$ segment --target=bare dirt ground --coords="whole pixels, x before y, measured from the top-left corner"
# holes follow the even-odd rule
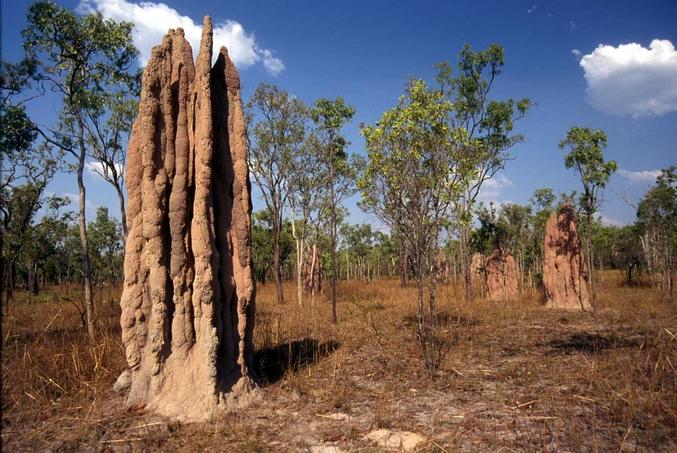
[[[413,289],[400,289],[396,281],[344,282],[340,286],[339,324],[330,324],[330,306],[321,298],[300,308],[293,299],[282,306],[275,305],[273,287],[259,287],[256,338],[258,371],[265,397],[243,411],[227,414],[207,424],[182,424],[124,408],[124,400],[110,389],[125,365],[119,335],[116,293],[105,292],[98,304],[100,336],[95,345],[86,341],[76,309],[61,297],[77,297],[76,293],[45,291],[38,301],[17,303],[3,318],[2,393],[2,442],[4,451],[48,450],[61,451],[382,451],[366,434],[379,429],[415,432],[426,439],[415,447],[416,451],[677,451],[677,355],[676,350],[677,306],[650,289],[620,287],[621,276],[607,271],[600,293],[597,315],[546,310],[534,294],[513,305],[479,301],[467,306],[454,285],[442,286],[439,296],[440,327],[446,350],[439,373],[431,378],[423,367],[415,334]],[[293,286],[286,286],[286,297],[295,298]]]

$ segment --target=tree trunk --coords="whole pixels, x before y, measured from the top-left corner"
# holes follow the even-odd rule
[[[332,322],[337,324],[337,311],[336,307],[337,289],[337,272],[338,266],[336,253],[337,231],[337,218],[335,194],[334,183],[333,147],[330,144],[329,169],[329,184],[331,205],[330,214],[330,241],[332,266],[331,289],[332,317]]]
[[[311,284],[311,304],[314,305],[315,301],[315,296],[317,283],[315,280],[315,269],[318,264],[316,259],[317,249],[317,242],[318,238],[316,237],[313,245],[311,261],[310,272],[309,276]]]
[[[473,299],[472,274],[471,273],[471,259],[469,249],[469,227],[463,224],[460,228],[460,237],[462,261],[462,265],[464,277],[465,293],[465,299],[466,303],[471,303]]]
[[[400,285],[403,289],[407,284],[407,255],[406,246],[400,238],[399,245],[399,269]]]
[[[6,301],[8,306],[14,303],[14,289],[16,285],[16,264],[13,260],[9,267],[7,274],[6,297]]]
[[[6,287],[7,278],[6,271],[6,262],[4,254],[4,233],[0,235],[0,304],[1,306],[2,296]],[[2,314],[7,314],[8,305],[6,308],[1,311]]]
[[[38,295],[39,291],[38,279],[37,268],[37,261],[34,261],[31,265],[29,269],[28,276],[28,289],[31,296]]]
[[[273,224],[273,228],[274,268],[274,275],[276,288],[277,300],[277,304],[283,304],[284,300],[282,283],[281,254],[280,246],[281,226],[281,217],[279,212],[272,213],[274,217]]]
[[[593,254],[591,237],[592,219],[592,214],[587,214],[586,218],[587,222],[586,240],[587,254],[588,267],[590,287],[592,299],[592,306],[593,312],[597,310],[597,301],[595,280],[594,271],[594,261]]]
[[[128,229],[126,215],[125,201],[124,194],[122,188],[119,184],[115,184],[115,189],[117,193],[118,197],[120,211],[121,217],[121,222],[123,230],[123,249],[125,243],[128,232]]]
[[[292,234],[295,240],[296,250],[297,296],[297,301],[300,307],[303,305],[303,276],[304,262],[305,240],[305,226],[304,229],[304,236],[300,236],[296,229],[296,223],[293,218],[291,222],[292,226]]]
[[[79,194],[79,230],[81,245],[81,254],[83,270],[85,301],[87,320],[87,328],[90,339],[94,339],[94,311],[92,295],[91,265],[89,252],[85,208],[86,210],[86,190],[84,185],[83,176],[85,164],[86,148],[82,134],[79,138],[80,153],[78,161],[77,174],[77,179]],[[84,130],[84,126],[80,123],[80,131]]]

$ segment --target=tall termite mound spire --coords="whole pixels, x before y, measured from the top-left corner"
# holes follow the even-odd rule
[[[543,280],[547,307],[574,310],[592,310],[588,290],[588,277],[585,264],[580,237],[576,225],[574,209],[570,204],[566,204],[557,211],[552,213],[548,220],[545,230]]]
[[[128,217],[129,231],[125,253],[121,324],[127,361],[132,375],[127,404],[184,420],[205,420],[217,410],[243,401],[255,387],[253,372],[254,285],[251,249],[251,204],[245,121],[241,105],[239,76],[224,47],[212,68],[212,27],[210,17],[205,17],[198,58],[193,64],[192,50],[181,29],[170,30],[160,46],[155,47],[143,75],[139,114],[132,131],[127,155]]]
[[[515,261],[511,253],[500,247],[495,249],[487,259],[485,263],[485,273],[487,293],[488,299],[492,301],[514,301],[518,299],[518,275]]]

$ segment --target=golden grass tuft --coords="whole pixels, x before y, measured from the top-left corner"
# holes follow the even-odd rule
[[[650,288],[628,288],[617,285],[623,276],[607,271],[600,291],[599,310],[596,314],[549,311],[537,303],[538,295],[526,295],[514,304],[498,304],[480,300],[470,305],[463,303],[460,286],[442,285],[439,294],[439,333],[447,349],[438,374],[431,378],[424,369],[416,341],[414,288],[400,289],[396,281],[340,282],[339,324],[331,324],[330,306],[322,297],[299,308],[292,283],[285,286],[288,303],[276,306],[273,285],[259,288],[256,332],[257,365],[266,397],[245,411],[226,415],[206,425],[182,425],[136,411],[128,412],[110,387],[125,365],[118,324],[119,309],[115,303],[98,302],[97,309],[99,331],[96,343],[90,344],[75,308],[49,292],[38,302],[18,301],[3,318],[2,395],[2,441],[7,450],[45,449],[122,448],[177,450],[228,449],[232,451],[301,450],[317,445],[336,445],[346,451],[372,447],[362,436],[374,429],[384,428],[417,432],[429,438],[423,451],[486,450],[500,449],[561,451],[602,450],[677,451],[677,384],[675,338],[677,331],[676,307]]]

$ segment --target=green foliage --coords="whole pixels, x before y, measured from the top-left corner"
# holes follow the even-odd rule
[[[2,62],[2,68],[0,74],[0,146],[2,171],[0,183],[0,189],[3,193],[2,198],[3,211],[7,212],[7,190],[21,182],[27,182],[38,185],[43,178],[51,179],[56,168],[60,156],[44,145],[35,146],[35,142],[38,136],[38,130],[36,126],[28,116],[25,103],[33,97],[25,93],[30,89],[37,78],[36,61],[27,58],[18,63]]]
[[[568,170],[572,168],[579,174],[583,187],[583,192],[580,197],[580,206],[587,215],[592,216],[597,210],[601,202],[601,196],[600,191],[604,189],[611,174],[617,170],[617,163],[613,160],[605,161],[603,151],[607,144],[607,138],[604,131],[583,127],[570,127],[564,140],[559,143],[560,150],[569,149],[564,158],[565,166]]]
[[[252,249],[256,279],[265,283],[268,275],[273,266],[274,260],[273,249],[274,251],[273,236],[273,219],[269,210],[264,210],[253,213],[252,234]],[[280,245],[280,256],[282,268],[288,264],[292,258],[294,253],[294,242],[291,231],[291,222],[286,220],[281,224]]]
[[[123,241],[122,226],[118,220],[110,216],[107,208],[103,207],[99,207],[96,213],[96,217],[94,221],[89,223],[88,228],[89,245],[93,271],[94,280],[100,283],[104,281],[114,283],[122,278],[123,251]]]
[[[67,205],[69,200],[54,195],[44,198],[44,186],[29,183],[11,188],[11,195],[7,205],[9,209],[4,220],[3,230],[4,240],[2,258],[4,262],[8,264],[10,275],[18,274],[23,275],[32,293],[37,293],[37,272],[41,270],[53,276],[55,271],[61,270],[53,264],[64,256],[59,246],[65,234],[67,224],[72,218],[70,213],[61,214],[60,209]],[[42,210],[42,215],[38,219],[38,214]]]
[[[340,233],[343,238],[343,244],[345,249],[353,256],[360,259],[366,258],[369,254],[373,246],[374,233],[372,230],[371,225],[366,223],[358,225],[343,224],[340,229]]]
[[[473,250],[487,256],[496,248],[502,248],[524,256],[529,250],[532,245],[532,237],[534,233],[536,216],[532,215],[532,207],[511,203],[502,205],[498,213],[492,202],[488,208],[481,206],[477,213],[479,225],[471,234],[470,244]]]
[[[329,239],[329,251],[331,258],[331,265],[328,269],[330,273],[331,284],[332,322],[337,322],[336,299],[338,268],[337,255],[338,227],[340,218],[342,200],[353,193],[355,170],[354,164],[348,157],[346,150],[348,142],[341,132],[344,125],[352,119],[355,113],[355,109],[347,105],[343,99],[339,97],[334,100],[323,98],[316,100],[310,112],[310,116],[315,126],[313,134],[323,173],[326,177],[322,185],[325,189],[325,196],[326,202],[320,207],[321,217],[326,220]]]
[[[419,235],[428,235],[433,227],[438,232],[442,220],[448,213],[449,206],[458,199],[462,187],[475,176],[474,169],[475,161],[464,151],[468,141],[464,129],[450,129],[446,121],[454,106],[440,92],[429,90],[423,80],[413,80],[395,108],[385,112],[376,125],[363,128],[362,133],[366,140],[367,150],[367,161],[358,180],[358,186],[362,194],[362,206],[372,212],[384,222],[413,239]]]
[[[32,122],[28,116],[24,105],[9,105],[3,105],[0,111],[0,148],[3,154],[3,159],[15,159],[18,155],[30,151],[34,141],[37,137],[37,133]]]
[[[506,161],[510,159],[509,149],[524,140],[523,136],[514,132],[515,121],[524,117],[532,107],[532,103],[528,98],[516,99],[511,98],[500,101],[491,99],[489,96],[497,76],[501,74],[505,61],[504,49],[499,44],[491,44],[487,49],[475,52],[468,44],[459,53],[456,76],[449,62],[443,62],[437,65],[438,70],[437,79],[440,93],[451,102],[453,109],[449,116],[449,127],[453,129],[460,128],[465,129],[468,139],[466,152],[472,154],[477,166],[477,174],[475,179],[469,181],[464,196],[466,206],[457,213],[458,219],[467,224],[470,220],[470,212],[483,183],[504,168]]]
[[[91,14],[80,16],[67,9],[48,1],[38,1],[29,7],[27,17],[27,27],[23,30],[24,48],[28,60],[37,61],[37,77],[53,91],[62,96],[62,103],[58,131],[50,138],[53,143],[72,153],[82,153],[83,141],[100,140],[102,147],[110,137],[106,136],[104,126],[111,111],[130,95],[138,92],[140,73],[131,71],[137,52],[132,43],[132,24],[105,20],[101,14]]]
[[[355,116],[355,109],[347,105],[341,96],[333,100],[322,98],[316,100],[310,111],[310,116],[315,125],[314,135],[317,145],[315,149],[320,155],[327,167],[331,164],[334,174],[326,176],[337,180],[328,182],[345,186],[339,180],[341,176],[348,180],[352,178],[353,172],[346,149],[349,143],[341,133],[342,128]]]
[[[673,277],[677,247],[677,176],[675,172],[675,166],[663,169],[655,184],[647,193],[638,205],[636,226],[642,239],[642,245],[648,269],[657,274],[654,280],[658,286],[672,294],[673,290]]]
[[[675,172],[676,167],[672,166],[662,170],[654,185],[646,194],[639,204],[637,212],[637,224],[641,231],[647,231],[653,227],[657,226],[668,231],[672,230],[673,235],[677,234],[677,175]]]
[[[479,223],[478,227],[473,230],[470,236],[470,244],[474,252],[478,252],[486,256],[492,252],[494,248],[501,246],[507,234],[502,228],[502,224],[499,224],[497,213],[493,202],[488,208],[481,205],[477,211],[477,219]]]
[[[348,143],[343,136],[340,135],[340,131],[346,123],[352,119],[356,112],[354,108],[347,105],[342,97],[339,97],[334,100],[323,98],[318,99],[314,104],[310,112],[311,118],[317,127],[317,132],[325,137],[323,142],[327,148],[331,150],[331,156],[335,162],[345,161],[347,157],[345,149]]]
[[[631,265],[636,266],[642,261],[642,253],[638,229],[636,225],[626,225],[621,227],[613,225],[604,225],[599,219],[592,224],[592,241],[598,263],[597,264],[607,268],[624,269]]]
[[[462,128],[450,128],[446,120],[453,110],[453,105],[440,91],[430,90],[423,80],[412,80],[395,108],[386,111],[376,125],[363,128],[362,133],[366,140],[368,161],[362,165],[358,186],[362,194],[362,207],[376,215],[404,240],[411,252],[418,290],[417,295],[418,329],[419,341],[427,368],[431,373],[438,366],[441,352],[435,333],[435,304],[436,272],[428,272],[437,257],[439,236],[453,205],[457,203],[463,189],[476,175],[476,162],[471,153],[465,152],[469,143],[467,131]],[[424,278],[428,276],[428,311],[423,310]]]
[[[293,164],[300,152],[306,135],[306,123],[308,116],[308,109],[300,99],[291,96],[286,92],[273,85],[260,84],[257,88],[247,104],[249,131],[251,142],[249,161],[251,172],[262,192],[268,208],[279,214],[283,208],[289,193],[288,188],[289,180],[292,176]]]
[[[531,200],[532,204],[540,211],[549,211],[553,208],[553,204],[556,198],[553,189],[549,188],[543,188],[539,189],[536,189],[533,194]]]

